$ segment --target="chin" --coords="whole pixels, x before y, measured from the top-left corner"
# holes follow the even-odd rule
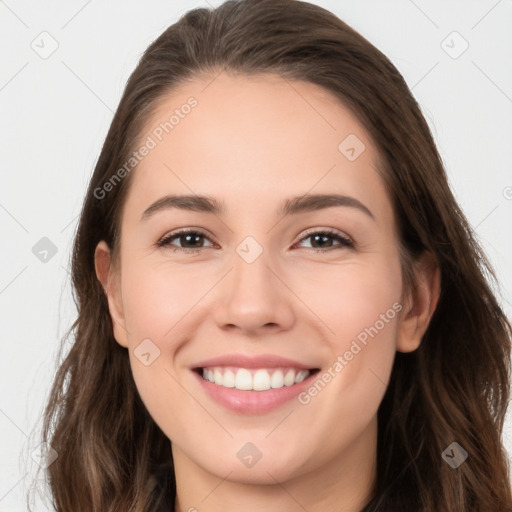
[[[307,472],[308,470],[304,463],[300,463],[295,456],[293,461],[283,457],[277,448],[271,456],[266,456],[262,454],[260,460],[250,461],[251,460],[244,461],[244,452],[241,453],[240,460],[237,457],[234,461],[228,460],[224,457],[220,464],[212,464],[204,465],[205,459],[201,461],[203,467],[209,472],[220,478],[239,483],[247,484],[274,485],[278,482],[283,482],[299,476]],[[218,456],[212,456],[207,462],[214,461]]]

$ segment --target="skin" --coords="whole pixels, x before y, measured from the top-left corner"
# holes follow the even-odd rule
[[[396,350],[406,352],[417,349],[439,298],[440,272],[427,255],[416,270],[416,287],[408,294],[404,294],[394,213],[383,182],[376,170],[379,154],[358,119],[330,93],[308,82],[289,82],[276,75],[235,76],[223,72],[217,78],[201,77],[180,86],[162,100],[140,136],[144,138],[192,95],[199,103],[138,165],[122,213],[120,259],[114,262],[105,241],[98,245],[95,256],[97,275],[107,294],[117,342],[128,349],[135,382],[148,411],[172,443],[178,489],[176,511],[265,511],[358,511],[366,503],[376,477],[377,411],[388,383]],[[403,309],[305,406],[294,399],[273,411],[258,415],[237,414],[211,401],[189,368],[198,361],[228,353],[252,355],[277,354],[326,370],[351,347],[352,341],[398,301]],[[356,198],[373,212],[374,219],[354,207],[340,206],[284,217],[276,213],[285,199],[308,193],[338,193]],[[169,193],[208,195],[226,203],[223,215],[174,209],[160,211],[141,222],[142,213],[156,200]],[[187,227],[199,228],[208,237],[187,247],[204,247],[199,253],[174,251],[154,245],[168,234]],[[355,248],[345,247],[332,237],[314,253],[314,240],[304,232],[320,232],[328,227],[355,241]],[[354,162],[349,161],[337,148],[349,134],[355,134],[367,147]],[[147,337],[159,348],[161,354],[149,367],[140,363],[133,351]],[[235,250],[246,236],[252,236],[264,250],[254,262],[248,264]],[[236,456],[247,442],[255,444],[263,457],[249,469]],[[175,238],[174,248],[186,247],[187,240]]]

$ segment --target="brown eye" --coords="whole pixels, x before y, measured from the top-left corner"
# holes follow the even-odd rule
[[[206,248],[203,242],[211,240],[203,233],[198,231],[188,230],[183,230],[171,234],[165,237],[157,243],[157,247],[164,247],[173,251],[196,252]],[[324,252],[338,248],[354,247],[354,242],[347,237],[337,232],[328,230],[312,232],[303,237],[300,242],[310,239],[310,248],[316,252]]]
[[[164,238],[157,243],[158,247],[165,247],[175,251],[198,251],[206,247],[203,244],[205,240],[209,240],[204,233],[196,231],[186,230],[184,231],[176,232]],[[179,246],[172,242],[178,241]]]
[[[311,239],[310,248],[318,252],[324,252],[327,250],[333,249],[337,247],[341,248],[346,247],[353,247],[354,243],[348,237],[344,236],[337,232],[326,230],[325,231],[311,232],[301,239],[301,241]],[[339,242],[333,245],[333,241]]]

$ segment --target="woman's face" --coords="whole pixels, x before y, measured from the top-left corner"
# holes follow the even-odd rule
[[[276,483],[325,467],[345,467],[357,476],[365,461],[372,462],[376,451],[377,410],[386,389],[396,350],[411,351],[418,345],[402,333],[402,283],[394,212],[383,181],[376,170],[377,152],[366,131],[349,110],[323,89],[310,83],[287,81],[275,75],[234,76],[221,73],[217,78],[197,79],[181,86],[166,97],[147,124],[136,153],[138,162],[122,213],[119,274],[112,274],[109,302],[117,341],[128,349],[134,380],[148,411],[172,443],[175,460],[218,477],[243,482]],[[170,196],[188,196],[172,202]],[[185,228],[193,233],[179,235]]]

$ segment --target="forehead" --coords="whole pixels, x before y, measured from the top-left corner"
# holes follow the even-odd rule
[[[274,74],[234,75],[223,72],[218,75],[202,76],[181,84],[160,101],[147,121],[139,139],[139,146],[145,145],[150,148],[140,160],[134,172],[133,182],[127,201],[132,209],[142,212],[149,202],[168,193],[205,194],[219,198],[229,208],[235,209],[249,205],[265,207],[282,201],[283,197],[311,193],[340,193],[352,195],[366,204],[372,204],[379,215],[392,215],[390,203],[381,178],[376,169],[378,154],[366,131],[355,115],[329,91],[309,82],[290,81]]]

